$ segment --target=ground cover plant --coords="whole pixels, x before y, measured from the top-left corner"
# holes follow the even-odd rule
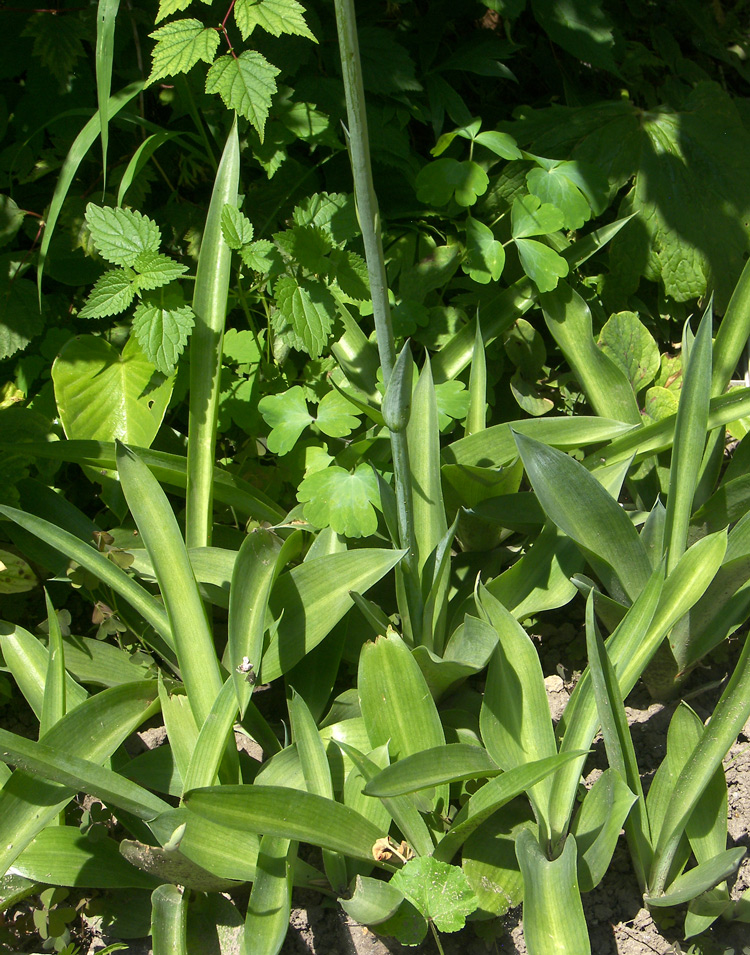
[[[231,948],[216,926],[232,924],[246,955],[282,950],[295,889],[313,890],[382,936],[443,951],[443,935],[473,928],[492,945],[507,911],[521,904],[526,951],[585,954],[591,947],[581,897],[603,881],[623,831],[642,904],[700,950],[712,924],[750,921],[748,899],[730,891],[746,850],[728,844],[725,756],[750,716],[750,658],[745,644],[707,724],[683,701],[674,709],[664,758],[646,792],[623,706],[639,681],[659,700],[678,700],[689,673],[742,639],[749,612],[750,388],[733,385],[750,333],[746,38],[742,7],[524,2],[425,3],[164,0],[146,7],[101,0],[97,4],[0,8],[0,17],[18,42],[0,68],[1,289],[0,692],[28,723],[0,728],[1,940],[12,950],[81,950],[80,914],[103,916],[117,938],[150,937],[154,954],[195,951],[212,931],[219,951]],[[560,721],[552,722],[534,630],[547,613],[580,606],[582,671]],[[592,786],[581,786],[600,729],[608,763]],[[134,756],[132,734],[157,723],[164,744]]]

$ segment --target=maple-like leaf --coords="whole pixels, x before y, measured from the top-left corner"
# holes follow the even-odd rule
[[[305,428],[309,426],[313,419],[309,412],[302,387],[294,386],[283,394],[269,395],[262,398],[258,406],[263,418],[272,427],[267,441],[268,449],[279,455],[284,455],[291,451]]]
[[[265,125],[272,98],[277,89],[276,78],[280,71],[258,52],[252,51],[245,51],[238,57],[227,55],[219,57],[208,71],[205,88],[207,93],[219,93],[226,107],[234,110],[249,121],[254,126],[262,140]]]
[[[101,207],[89,202],[86,208],[85,217],[95,246],[102,258],[115,265],[133,266],[141,253],[158,251],[161,240],[161,234],[157,225],[149,218],[134,210],[119,208]]]
[[[248,38],[256,26],[275,36],[286,34],[296,34],[318,42],[304,20],[304,7],[296,0],[236,0],[234,11],[235,20],[244,40]]]
[[[160,0],[159,9],[154,22],[158,22],[174,13],[183,11],[189,6],[192,0]],[[209,5],[214,1],[212,0],[201,0],[202,3]]]
[[[400,890],[425,918],[430,919],[440,931],[449,933],[458,931],[464,927],[466,919],[477,908],[478,900],[463,870],[459,867],[426,856],[411,860],[392,877],[391,884]]]
[[[304,479],[298,488],[297,499],[305,504],[303,512],[306,519],[319,528],[330,526],[336,533],[352,538],[370,537],[377,529],[377,516],[373,505],[379,504],[379,491],[376,477],[370,466],[362,464],[352,474],[340,467],[334,466],[315,472]]]
[[[157,79],[187,72],[199,61],[212,63],[220,40],[219,32],[214,28],[206,28],[200,21],[193,19],[182,19],[168,24],[149,34],[157,43],[152,53],[152,69],[147,82],[152,83]]]

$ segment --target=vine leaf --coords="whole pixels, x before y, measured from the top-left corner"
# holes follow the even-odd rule
[[[432,921],[438,930],[449,933],[460,931],[465,925],[466,917],[476,910],[478,903],[477,898],[461,868],[424,856],[412,860],[394,874],[390,884],[399,889],[404,895],[425,918]]]
[[[101,207],[88,203],[85,212],[85,218],[95,245],[102,258],[113,264],[123,266],[134,266],[139,255],[144,252],[157,252],[161,241],[161,234],[157,225],[151,220],[137,211],[119,208]]]
[[[212,63],[221,38],[216,28],[205,28],[200,21],[193,19],[176,20],[160,28],[150,34],[151,39],[158,41],[152,53],[152,69],[147,82],[149,84],[160,78],[186,73],[199,61]]]
[[[317,42],[316,38],[309,29],[304,18],[304,7],[296,0],[236,0],[234,11],[235,21],[244,41],[248,39],[256,26],[275,36],[286,34],[300,35]]]
[[[416,178],[417,199],[435,206],[445,206],[453,197],[460,206],[468,207],[474,204],[480,195],[485,193],[489,184],[487,173],[476,163],[469,160],[461,162],[450,158],[441,158],[428,164],[421,169]]]
[[[377,517],[374,506],[380,502],[379,490],[375,474],[369,465],[362,464],[352,474],[337,465],[315,472],[304,479],[300,485],[297,494],[298,500],[305,504],[303,514],[309,522],[321,528],[330,526],[336,533],[352,538],[370,537],[377,529]]]
[[[219,93],[227,109],[232,109],[251,122],[257,131],[262,142],[266,121],[272,98],[277,89],[276,78],[280,71],[257,51],[245,51],[238,57],[227,55],[219,57],[208,71],[205,88],[207,93]]]
[[[320,356],[328,341],[336,311],[335,301],[331,293],[322,283],[305,279],[298,281],[292,276],[282,276],[277,282],[274,289],[277,306],[282,317],[293,333],[294,339],[294,347],[306,351],[313,359]]]
[[[267,443],[269,450],[280,455],[284,455],[291,451],[305,428],[309,426],[313,419],[309,412],[302,386],[294,386],[283,394],[269,395],[262,398],[258,406],[260,412],[266,422],[271,428]]]

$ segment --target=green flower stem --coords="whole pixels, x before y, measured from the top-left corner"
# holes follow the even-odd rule
[[[395,362],[395,341],[392,328],[378,205],[373,185],[364,93],[353,0],[335,0],[335,7],[349,128],[347,138],[353,174],[356,206],[365,249],[378,348],[384,383],[387,387]],[[418,580],[417,568],[418,558],[414,524],[408,448],[405,431],[391,432],[390,437],[394,463],[394,477],[400,541],[407,554],[404,559],[408,567],[407,577],[414,581]],[[409,586],[409,592],[414,593],[414,588]]]
[[[216,176],[200,250],[193,301],[196,320],[190,344],[190,390],[186,514],[186,544],[188,548],[211,545],[214,464],[224,326],[231,271],[231,251],[224,240],[221,229],[221,214],[226,203],[236,205],[239,179],[239,142],[235,117]]]

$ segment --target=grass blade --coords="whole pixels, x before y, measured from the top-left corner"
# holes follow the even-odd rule
[[[39,734],[42,738],[47,731],[65,715],[67,705],[66,696],[66,675],[64,653],[60,623],[48,594],[45,588],[45,600],[47,609],[48,631],[49,635],[48,664],[45,681]]]
[[[97,12],[97,31],[95,60],[98,108],[100,123],[100,132],[102,147],[103,178],[102,193],[106,193],[107,175],[108,131],[109,118],[108,107],[110,99],[115,29],[115,24],[120,0],[99,0]]]

